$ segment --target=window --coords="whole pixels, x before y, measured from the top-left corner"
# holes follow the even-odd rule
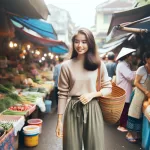
[[[110,14],[104,14],[104,23],[110,23],[112,15]]]

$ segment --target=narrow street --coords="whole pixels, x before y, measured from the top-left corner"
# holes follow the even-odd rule
[[[55,134],[55,129],[57,117],[57,114],[55,113],[51,113],[53,114],[45,114],[41,116],[42,121],[43,119],[43,124],[42,133],[39,138],[39,142],[38,146],[37,146],[33,148],[28,148],[23,146],[23,143],[22,145],[20,144],[19,150],[62,150],[62,140],[56,137]],[[105,142],[106,150],[142,150],[141,145],[140,143],[136,144],[129,143],[125,138],[125,133],[120,133],[122,132],[117,131],[116,126],[112,126],[105,124]]]

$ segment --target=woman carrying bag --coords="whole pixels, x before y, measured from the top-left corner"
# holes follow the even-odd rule
[[[143,56],[144,64],[146,64],[140,67],[139,67],[136,73],[136,77],[134,83],[135,84],[134,95],[130,105],[128,115],[127,128],[129,132],[127,133],[126,138],[129,142],[135,143],[140,137],[140,135],[142,127],[142,105],[144,100],[150,98],[150,51],[146,51]]]
[[[84,146],[84,150],[104,150],[104,134],[103,119],[101,109],[97,97],[111,93],[111,83],[104,63],[100,61],[99,57],[97,53],[96,44],[92,32],[84,28],[79,30],[72,38],[72,46],[73,50],[72,52],[71,59],[64,62],[62,66],[59,78],[58,87],[59,92],[58,93],[59,97],[58,104],[58,119],[56,129],[56,135],[63,138],[63,150],[82,150],[82,146]],[[96,89],[96,82],[98,74],[98,69],[101,65],[101,90],[97,92]],[[62,127],[62,117],[64,113],[64,119],[63,130]],[[70,100],[67,105],[67,102],[68,97],[72,97]]]

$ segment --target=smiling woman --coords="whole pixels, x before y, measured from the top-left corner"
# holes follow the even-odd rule
[[[83,29],[79,29],[72,39],[72,54],[70,60],[66,60],[66,61],[62,63],[61,70],[59,78],[58,87],[59,92],[58,93],[59,97],[58,104],[58,118],[56,130],[56,135],[61,138],[63,137],[63,150],[81,150],[84,144],[84,149],[89,150],[104,150],[104,134],[103,119],[101,109],[97,97],[104,95],[110,94],[111,90],[111,85],[105,65],[100,60],[99,56],[97,52],[96,45],[92,32],[85,28],[81,28]],[[101,79],[102,82],[100,84],[101,90],[97,91],[96,88],[96,84],[98,69],[101,65],[101,70],[102,74]],[[64,113],[64,119],[63,130],[62,127],[62,117]],[[69,96],[71,99],[67,105],[67,102]]]

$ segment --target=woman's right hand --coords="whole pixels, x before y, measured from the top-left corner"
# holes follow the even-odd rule
[[[62,121],[58,120],[57,122],[56,131],[56,135],[58,138],[62,138],[63,137],[63,133],[62,126],[63,128],[62,124]]]
[[[149,92],[145,95],[149,98],[150,98],[150,91],[148,91]]]

